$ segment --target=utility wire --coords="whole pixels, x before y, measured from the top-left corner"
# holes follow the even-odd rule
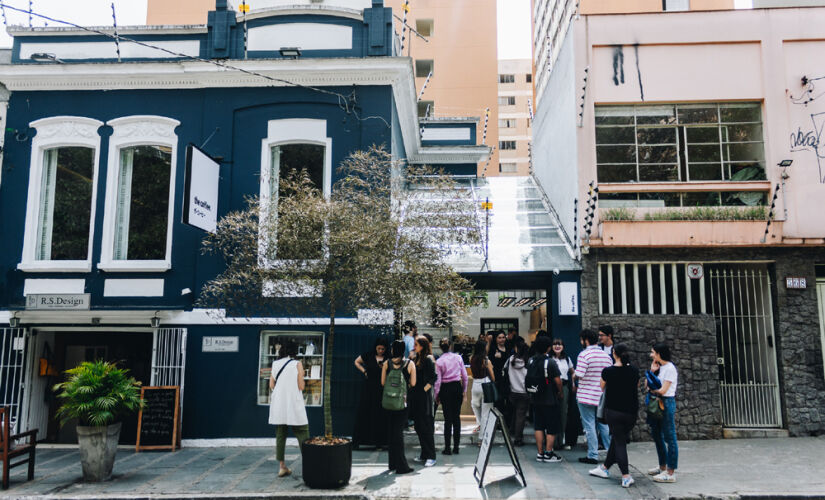
[[[213,60],[178,52],[162,47],[121,35],[116,36],[109,33],[92,28],[83,26],[70,22],[12,6],[0,1],[0,8],[5,8],[56,23],[69,26],[92,33],[111,38],[133,43],[148,48],[160,51],[183,59],[210,64],[226,69],[265,79],[265,80],[336,97],[340,108],[360,121],[371,119],[381,119],[390,129],[391,127],[387,120],[379,116],[370,116],[361,118],[355,108],[356,97],[354,92],[348,97],[340,93],[316,87],[296,83],[285,79],[274,77],[228,64],[219,60]],[[350,99],[353,103],[350,108]]]

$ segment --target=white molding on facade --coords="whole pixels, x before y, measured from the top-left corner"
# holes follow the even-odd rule
[[[421,141],[469,141],[471,138],[471,129],[467,127],[434,127],[422,126],[421,131]]]
[[[517,90],[513,89],[511,90],[505,89],[501,89],[497,92],[499,97],[518,96],[527,96],[532,97],[533,94],[532,90]]]
[[[118,26],[116,31],[111,25],[105,26],[88,26],[87,29],[114,35],[115,31],[120,35],[176,35],[180,34],[184,35],[201,34],[207,33],[209,28],[204,24],[194,24],[190,25],[146,25]],[[13,37],[19,35],[29,37],[84,36],[89,36],[89,32],[72,27],[51,26],[31,28],[20,26],[10,26],[6,30],[9,35]]]
[[[162,297],[164,293],[164,289],[165,279],[104,279],[104,297]]]
[[[23,295],[26,296],[34,294],[80,294],[85,293],[85,279],[26,279],[24,282],[24,290]],[[57,314],[65,313],[65,311],[61,311]]]
[[[312,15],[333,16],[363,21],[363,11],[339,6],[333,6],[317,4],[315,5],[293,5],[266,7],[252,10],[244,16],[242,12],[238,12],[237,17],[238,22],[244,19],[248,21],[255,19],[289,15]]]
[[[35,272],[87,272],[91,270],[92,248],[93,248],[101,138],[98,131],[104,122],[89,118],[74,116],[55,116],[30,122],[29,127],[36,129],[37,133],[32,140],[29,171],[29,178],[23,248],[20,262],[17,267],[21,270]],[[86,147],[94,149],[94,157],[89,236],[86,260],[36,260],[36,248],[40,202],[44,152],[48,149],[60,147]]]
[[[226,69],[217,65],[198,61],[161,61],[124,64],[112,63],[81,63],[62,65],[57,72],[54,65],[40,64],[13,64],[0,66],[0,81],[11,91],[59,90],[181,89],[204,88],[260,87],[289,87],[288,83],[268,80],[259,76]],[[305,86],[368,86],[391,85],[397,107],[407,158],[414,156],[421,149],[417,113],[417,95],[414,83],[412,60],[407,57],[378,57],[374,58],[311,58],[291,60],[282,59],[228,60],[228,65]]]
[[[479,145],[477,146],[449,146],[441,147],[437,146],[423,147],[415,154],[408,157],[408,162],[412,164],[422,164],[477,163],[486,160],[490,154],[490,146]]]
[[[39,53],[53,54],[57,59],[68,61],[73,60],[96,59],[116,59],[118,47],[113,41],[101,41],[99,42],[24,42],[20,44],[20,59],[27,60],[34,54]],[[172,59],[180,57],[168,53],[160,48],[183,54],[190,57],[200,57],[200,40],[159,40],[151,43],[159,48],[149,47],[125,40],[121,40],[119,48],[121,57],[128,59]]]
[[[323,23],[285,23],[257,26],[249,29],[247,47],[248,51],[277,51],[284,47],[297,47],[303,50],[351,50],[353,46],[353,30],[351,26]]]
[[[227,318],[224,309],[195,309],[190,311],[174,310],[115,310],[57,311],[27,310],[18,311],[0,310],[0,322],[8,323],[8,318],[14,313],[20,319],[22,324],[79,325],[92,325],[92,318],[98,325],[139,325],[146,328],[155,315],[161,320],[161,327],[175,326],[216,325],[243,326],[329,326],[329,317],[305,318],[262,317],[249,317]],[[391,318],[385,323],[380,323],[381,317],[366,315],[361,318],[335,318],[335,324],[339,326],[387,326],[392,324]],[[53,290],[47,293],[81,293],[78,284],[70,286],[62,284],[59,292]],[[46,284],[38,283],[30,293],[42,293],[36,290],[43,290]],[[85,280],[50,280],[54,281],[79,281],[85,284]]]
[[[161,272],[171,269],[172,242],[175,202],[175,186],[177,166],[178,138],[174,130],[181,122],[170,118],[150,115],[136,115],[110,120],[106,123],[114,129],[109,141],[109,147],[106,190],[101,257],[98,269],[105,271],[144,272]],[[160,145],[170,147],[172,151],[171,156],[166,252],[165,260],[114,260],[114,239],[116,219],[117,189],[120,166],[119,154],[122,148],[139,145]]]

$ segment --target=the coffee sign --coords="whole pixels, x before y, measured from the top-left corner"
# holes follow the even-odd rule
[[[90,310],[90,294],[31,294],[26,296],[26,310]]]

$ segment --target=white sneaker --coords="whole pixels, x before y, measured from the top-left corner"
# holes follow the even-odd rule
[[[668,474],[666,470],[657,475],[653,476],[652,480],[656,482],[663,483],[675,483],[676,481],[675,474]]]
[[[605,479],[610,477],[609,472],[608,470],[603,467],[603,465],[599,465],[595,468],[590,470],[589,473],[590,475],[602,478],[606,478]]]
[[[657,466],[657,467],[652,468],[647,471],[648,475],[655,476],[660,474],[666,471]]]
[[[635,480],[631,477],[623,477],[622,479],[621,486],[624,488],[628,488],[633,484],[635,483]]]
[[[431,467],[437,464],[435,459],[429,459],[425,462],[424,466],[427,467]]]

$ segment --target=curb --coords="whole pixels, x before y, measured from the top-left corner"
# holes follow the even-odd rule
[[[339,493],[331,490],[329,494],[310,492],[306,492],[243,494],[149,494],[137,495],[104,493],[91,495],[32,495],[4,496],[0,493],[0,498],[12,500],[98,500],[104,498],[108,500],[288,500],[292,499],[303,500],[374,500],[370,495],[351,493]]]

